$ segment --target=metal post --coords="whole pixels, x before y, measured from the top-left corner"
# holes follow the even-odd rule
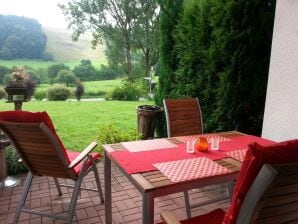
[[[112,210],[111,191],[111,161],[109,157],[108,158],[107,153],[105,150],[104,155],[104,180],[105,186],[104,190],[105,198],[105,224],[112,224]]]

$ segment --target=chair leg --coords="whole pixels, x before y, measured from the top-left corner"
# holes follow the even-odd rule
[[[230,181],[232,182],[228,182],[227,185],[227,191],[230,202],[232,199],[232,198],[234,187],[234,181]]]
[[[16,209],[16,213],[13,221],[14,224],[17,224],[19,219],[22,208],[24,205],[26,201],[27,196],[32,182],[33,177],[30,171],[29,171],[27,176],[26,179],[24,186],[23,192],[22,193],[21,198],[18,205]]]
[[[92,167],[95,177],[98,190],[100,198],[101,203],[104,203],[103,191],[102,190],[101,183],[98,172],[96,165],[92,160]]]
[[[189,197],[188,191],[184,191],[183,194],[184,192],[185,206],[187,217],[188,219],[191,218],[191,211]]]
[[[84,176],[80,174],[78,179],[79,180],[75,181],[75,186],[73,190],[72,197],[70,203],[68,215],[67,220],[67,224],[71,224],[73,219],[75,209],[77,202],[78,195],[80,191],[80,187],[82,183],[83,177]]]
[[[63,195],[62,194],[62,192],[57,178],[53,177],[55,178],[53,178],[58,192],[59,196]]]

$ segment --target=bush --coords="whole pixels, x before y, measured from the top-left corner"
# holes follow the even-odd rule
[[[7,95],[5,90],[1,87],[0,88],[0,99],[2,99],[6,98]]]
[[[74,86],[75,83],[77,79],[73,72],[68,70],[60,70],[57,75],[57,76],[54,80],[54,82],[57,82],[62,84],[66,84],[66,86]]]
[[[120,87],[115,87],[111,92],[108,97],[109,98],[110,98],[113,100],[133,101],[138,101],[141,96],[143,95],[143,91],[135,84],[130,83],[126,83]]]
[[[91,91],[86,91],[84,94],[84,98],[91,98],[104,97],[108,94],[107,93],[106,91],[99,90],[95,92]]]
[[[8,175],[13,175],[20,174],[26,172],[27,172],[27,168],[21,163],[20,163],[17,161],[21,158],[20,157],[16,150],[11,146],[10,146],[5,149],[5,150],[7,166],[7,171]]]
[[[132,130],[126,130],[119,128],[116,124],[110,123],[112,124],[109,124],[100,128],[99,133],[98,140],[100,143],[101,144],[109,144],[126,141],[130,141],[139,140],[141,139],[141,135],[136,130],[130,129]]]
[[[51,101],[65,101],[71,94],[70,90],[67,87],[59,85],[55,85],[51,87],[48,90],[47,94],[47,98]]]
[[[42,99],[46,98],[47,92],[44,90],[39,90],[34,94],[34,98],[38,100],[44,100]]]
[[[84,95],[85,89],[83,85],[80,81],[77,81],[76,86],[75,95],[78,101],[80,101],[83,95]]]

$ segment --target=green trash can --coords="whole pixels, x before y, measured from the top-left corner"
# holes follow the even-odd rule
[[[154,138],[154,133],[156,126],[156,119],[158,116],[163,110],[161,107],[152,105],[139,105],[141,106],[137,106],[136,111],[137,109],[137,118],[138,132],[143,135],[142,136],[143,139],[150,139]]]

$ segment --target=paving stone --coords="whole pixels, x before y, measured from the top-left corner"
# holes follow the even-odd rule
[[[112,202],[113,224],[142,224],[142,199],[141,195],[116,166],[112,162]],[[70,197],[73,189],[62,187],[63,196],[59,196],[56,187],[52,178],[42,177],[34,177],[30,191],[26,202],[26,206],[39,210],[46,211],[58,215],[67,215],[68,208],[70,201]],[[78,199],[73,224],[81,224],[104,223],[104,204],[101,204],[98,193],[82,190]],[[4,189],[0,189],[0,223],[12,224],[17,203],[20,199],[24,181],[26,175],[21,175],[21,185],[14,188]],[[160,222],[160,212],[165,209],[174,211],[178,218],[182,219],[186,218],[183,193],[177,193],[155,199],[154,218],[155,222]],[[63,221],[54,221],[46,217],[42,218],[38,216],[29,214],[21,213],[20,220],[21,224],[37,224],[44,223],[55,224],[66,223]],[[211,194],[207,190],[211,188],[190,191],[190,195],[191,201],[196,202],[205,200],[211,195],[216,195],[223,189],[222,186],[217,186]],[[226,200],[219,203],[216,203],[199,208],[193,209],[193,215],[198,215],[203,214],[219,206],[225,209],[229,207],[229,201]],[[96,188],[96,184],[92,171],[84,179],[85,182],[84,186],[90,188]],[[98,163],[99,174],[103,185],[103,163]],[[73,181],[59,179],[59,183],[73,185]]]

